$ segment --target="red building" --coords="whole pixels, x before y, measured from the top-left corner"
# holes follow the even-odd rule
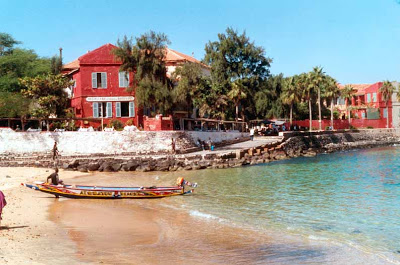
[[[126,88],[132,85],[133,73],[126,73],[119,70],[121,62],[117,60],[111,52],[116,46],[110,44],[106,44],[81,56],[76,60],[63,66],[63,73],[75,81],[74,85],[70,92],[71,96],[71,105],[77,118],[102,118],[105,125],[112,119],[117,119],[125,123],[130,119],[135,126],[140,126],[144,127],[143,111],[137,105],[135,99],[135,91],[127,92]],[[209,71],[209,68],[194,58],[166,48],[166,63],[168,75],[174,71],[176,66],[188,61],[198,63],[202,65],[205,71]],[[91,123],[92,126],[100,127],[99,123]],[[161,121],[168,120],[164,117]]]
[[[387,111],[386,101],[383,101],[381,93],[379,91],[383,84],[383,82],[378,82],[373,84],[351,84],[355,91],[355,93],[351,100],[351,120],[352,125],[358,125],[354,127],[364,127],[385,128],[387,124],[387,115],[389,115],[389,128],[393,127],[392,122],[392,101],[389,99]],[[348,117],[346,102],[343,98],[338,98],[336,107],[341,113],[341,117],[347,119]],[[344,85],[339,87],[343,89]]]

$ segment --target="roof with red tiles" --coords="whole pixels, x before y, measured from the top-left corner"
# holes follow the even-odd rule
[[[63,71],[67,72],[73,70],[79,69],[80,65],[84,63],[118,63],[120,62],[113,57],[110,52],[113,49],[118,47],[108,43],[79,57],[79,58],[67,64],[63,65]],[[201,64],[204,68],[209,68],[209,67],[193,57],[168,48],[166,48],[165,61],[167,63],[177,64],[181,63],[190,62]]]

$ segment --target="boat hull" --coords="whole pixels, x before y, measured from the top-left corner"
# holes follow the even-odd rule
[[[63,197],[79,199],[147,199],[151,198],[153,199],[187,194],[192,192],[193,190],[185,191],[183,186],[163,187],[152,187],[148,188],[140,187],[108,187],[86,186],[60,185],[52,185],[45,183],[27,184],[22,183],[22,185],[31,189],[42,192],[54,195],[57,197]]]

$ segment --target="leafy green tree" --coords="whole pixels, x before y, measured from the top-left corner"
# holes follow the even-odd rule
[[[221,99],[223,95],[229,95],[228,98],[233,102],[232,107],[235,107],[236,119],[239,117],[238,108],[241,104],[243,109],[247,109],[252,104],[252,100],[256,93],[262,90],[263,82],[269,77],[269,69],[272,59],[265,56],[265,52],[263,48],[255,45],[246,35],[245,32],[241,34],[231,28],[227,28],[225,33],[218,34],[218,41],[210,42],[205,47],[206,54],[203,61],[207,64],[211,66],[211,85],[214,92],[220,96],[215,98]]]
[[[280,96],[283,90],[283,74],[273,75],[268,78],[262,82],[261,86],[261,90],[255,93],[254,99],[254,103],[250,104],[255,106],[255,111],[254,111],[257,115],[257,117],[268,118],[279,118],[283,115],[285,110],[285,106],[282,101],[281,96]]]
[[[389,101],[390,101],[395,89],[393,85],[390,81],[386,80],[387,81],[384,81],[382,86],[379,90],[380,94],[381,93],[383,101],[385,101],[386,106],[387,118],[387,128],[389,128],[389,109],[388,111]]]
[[[5,92],[0,92],[0,117],[14,118],[19,117],[26,117],[30,112],[29,108],[30,106],[30,100],[24,97],[19,93]]]
[[[292,76],[285,79],[284,78],[283,87],[283,91],[281,95],[282,102],[285,104],[290,106],[290,126],[292,125],[293,115],[293,110],[294,104],[300,102],[301,96],[297,88],[296,83],[296,76]]]
[[[3,56],[12,53],[13,50],[15,45],[22,43],[16,40],[9,34],[0,32],[0,56]]]
[[[345,85],[345,86],[341,91],[341,97],[343,97],[346,101],[346,109],[348,110],[348,114],[349,124],[350,126],[351,120],[351,100],[356,91],[351,85]]]
[[[329,76],[327,76],[326,81],[326,85],[325,89],[324,98],[328,101],[326,102],[330,102],[331,125],[331,128],[334,129],[333,118],[334,120],[334,111],[333,113],[334,100],[340,96],[340,92],[337,81],[333,78]]]
[[[54,56],[50,58],[51,68],[50,66],[52,75],[56,75],[61,73],[63,64],[62,59],[60,56]]]
[[[201,91],[205,81],[205,77],[202,72],[201,66],[198,64],[190,62],[187,62],[182,65],[176,68],[172,76],[172,79],[175,83],[175,85],[172,92],[174,103],[177,104],[177,108],[183,107],[182,108],[188,111],[193,107],[195,101],[203,96],[198,94]],[[199,107],[197,103],[195,107]]]
[[[56,75],[48,74],[30,78],[32,77],[27,77],[20,79],[21,85],[25,88],[20,92],[26,97],[32,99],[35,103],[32,111],[32,115],[39,118],[60,117],[64,116],[68,105],[68,96],[64,88],[71,86],[72,82],[68,79],[60,75]]]
[[[16,48],[12,52],[2,56],[0,56],[0,91],[18,92],[22,89],[21,85],[18,80],[19,78],[26,77],[32,77],[50,72],[50,60],[45,58],[41,58],[32,50],[28,50]]]
[[[170,42],[165,34],[161,33],[157,33],[151,31],[136,38],[134,43],[132,39],[129,39],[125,36],[121,41],[117,40],[117,48],[113,51],[115,56],[122,61],[121,70],[135,73],[133,82],[133,86],[129,87],[128,91],[135,89],[135,95],[138,105],[146,108],[155,107],[157,112],[165,113],[171,110],[172,102],[171,93],[172,85],[166,75],[166,68],[164,60],[165,56],[165,49]]]

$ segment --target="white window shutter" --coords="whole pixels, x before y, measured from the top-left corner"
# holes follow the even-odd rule
[[[108,117],[112,117],[112,102],[107,102],[106,109],[107,118]]]
[[[121,117],[121,102],[116,102],[115,106],[116,110],[116,117]]]
[[[124,72],[119,72],[119,87],[123,87],[123,83],[122,80],[123,82],[122,77],[122,73]]]
[[[97,102],[93,102],[93,116],[94,118],[98,118],[99,111],[98,110],[98,104]]]
[[[129,102],[129,117],[134,117],[135,115],[135,109],[134,102]]]
[[[92,88],[97,88],[97,73],[96,72],[92,72]]]
[[[101,75],[101,87],[103,88],[107,88],[107,74],[106,72],[102,72]]]

